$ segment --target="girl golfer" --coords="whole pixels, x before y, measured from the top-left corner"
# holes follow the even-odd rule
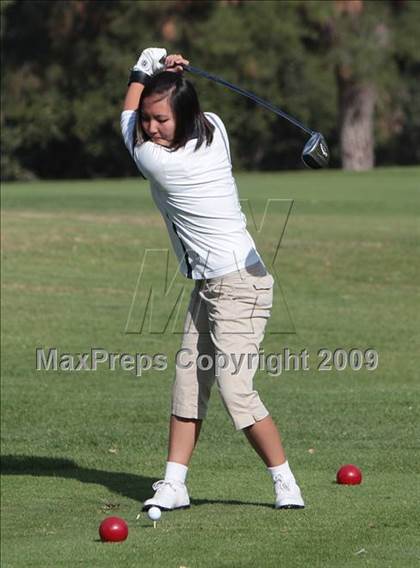
[[[258,362],[258,353],[272,305],[273,278],[267,271],[246,228],[246,220],[241,210],[232,170],[228,136],[222,120],[214,113],[202,113],[194,86],[184,78],[182,65],[189,63],[180,55],[166,55],[166,49],[150,48],[143,51],[131,74],[121,119],[122,132],[125,143],[141,174],[149,180],[153,198],[164,219],[183,274],[195,282],[185,322],[182,351],[188,354],[188,362],[196,361],[206,355],[218,361],[216,374],[213,366],[206,371],[197,364],[177,365],[173,387],[167,464],[164,479],[153,484],[154,496],[144,502],[144,511],[153,506],[166,510],[189,507],[190,501],[186,485],[188,466],[206,414],[211,389],[215,381],[225,407],[236,429],[242,431],[267,466],[274,483],[276,508],[304,508],[304,503],[299,488],[288,464],[276,426],[253,386],[253,379]]]

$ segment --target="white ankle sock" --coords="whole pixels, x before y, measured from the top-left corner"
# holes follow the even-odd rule
[[[171,480],[179,482],[184,484],[187,476],[188,468],[187,466],[174,462],[170,462],[168,461],[166,465],[165,477],[165,481]]]
[[[267,468],[270,473],[271,473],[273,480],[274,480],[276,476],[280,474],[283,478],[288,479],[293,479],[294,481],[294,476],[289,466],[288,461],[287,461],[282,464],[277,466]]]

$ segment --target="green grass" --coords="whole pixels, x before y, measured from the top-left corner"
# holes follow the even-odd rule
[[[307,506],[304,511],[274,511],[271,479],[241,433],[236,433],[215,393],[190,470],[188,483],[193,505],[190,510],[165,514],[156,531],[145,518],[135,521],[140,502],[151,495],[150,484],[161,477],[166,457],[167,425],[174,356],[178,348],[186,295],[181,303],[181,315],[165,333],[124,333],[145,249],[169,249],[167,233],[150,197],[146,183],[139,180],[19,183],[3,185],[2,329],[2,566],[7,567],[212,567],[268,567],[417,566],[420,560],[418,491],[419,411],[419,307],[420,168],[377,170],[363,175],[339,172],[238,175],[238,183],[253,235],[268,264],[272,261],[290,202],[271,202],[260,233],[253,227],[262,221],[267,199],[294,199],[292,212],[273,268],[277,276],[276,299],[264,344],[265,353],[308,349],[312,370],[286,372],[276,378],[260,371],[254,383],[281,429],[290,462],[303,489]],[[57,346],[60,352],[78,353],[97,346],[113,352],[166,353],[170,364],[166,371],[146,371],[140,379],[129,372],[101,369],[96,372],[35,371],[35,348]],[[319,348],[376,348],[380,362],[377,371],[317,371]],[[128,521],[130,532],[127,542],[108,546],[98,541],[97,529],[102,518],[115,513]],[[334,484],[336,469],[343,463],[356,463],[363,469],[363,484],[354,488]],[[140,285],[161,286],[166,256],[154,252]],[[155,303],[154,332],[165,326],[171,299],[162,297]],[[145,294],[142,286],[136,297],[128,331],[138,330]],[[191,283],[175,278],[174,292],[188,292]],[[171,252],[169,275],[176,269]]]

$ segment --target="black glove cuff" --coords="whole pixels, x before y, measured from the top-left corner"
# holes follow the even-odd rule
[[[132,69],[130,72],[128,83],[128,87],[132,82],[138,83],[142,83],[140,84],[146,85],[150,78],[147,74],[142,71]]]

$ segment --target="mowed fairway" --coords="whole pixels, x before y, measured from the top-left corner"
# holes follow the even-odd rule
[[[295,200],[275,262],[276,300],[264,345],[265,354],[308,350],[310,369],[285,372],[276,377],[260,370],[254,383],[282,431],[289,459],[302,488],[307,507],[302,511],[275,511],[271,478],[240,432],[235,431],[214,389],[210,410],[190,469],[188,483],[193,506],[189,510],[164,514],[156,530],[144,515],[136,522],[139,503],[151,495],[151,482],[161,478],[165,462],[170,391],[186,296],[181,299],[180,318],[163,329],[180,291],[189,291],[190,283],[176,277],[171,293],[163,297],[168,241],[166,229],[149,195],[147,183],[138,179],[10,184],[3,185],[2,328],[2,567],[16,567],[235,567],[418,566],[420,561],[419,454],[419,311],[420,168],[378,170],[367,174],[304,172],[285,174],[242,174],[237,179],[250,230],[269,266],[281,236],[290,200]],[[36,371],[35,348],[57,347],[59,353],[81,354],[95,347],[115,353],[165,354],[169,368],[145,371],[141,375],[100,365],[97,371]],[[375,349],[379,354],[378,369],[318,371],[321,349]],[[129,525],[129,539],[121,544],[102,544],[98,539],[98,523],[109,514],[124,517]],[[334,473],[344,463],[356,463],[364,473],[361,486],[337,486]],[[151,285],[155,292],[152,329],[140,333],[142,310]],[[132,299],[144,257],[149,248],[136,297]],[[171,251],[168,278],[174,276],[176,265]]]

